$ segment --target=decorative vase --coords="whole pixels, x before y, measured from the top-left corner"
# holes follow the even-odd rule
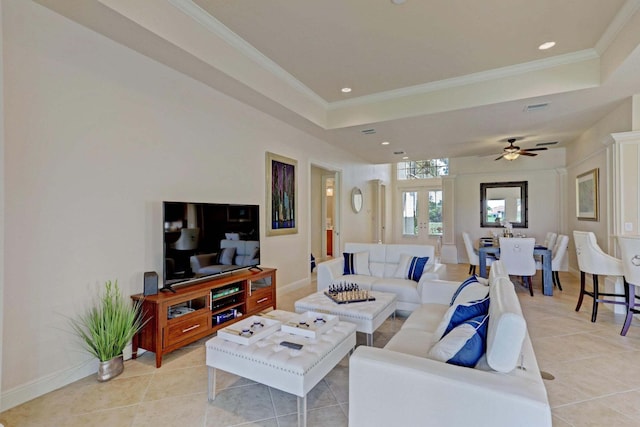
[[[116,377],[123,372],[124,366],[123,359],[123,355],[121,355],[106,361],[101,361],[98,368],[97,377],[98,381],[103,382],[110,380]]]

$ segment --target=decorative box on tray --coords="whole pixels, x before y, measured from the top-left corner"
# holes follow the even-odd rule
[[[216,334],[223,339],[245,345],[251,344],[279,330],[281,326],[281,322],[277,320],[258,316],[251,316],[251,317],[219,330]]]
[[[297,317],[285,323],[283,323],[281,328],[283,332],[304,336],[310,338],[316,338],[321,334],[333,327],[339,320],[338,316],[308,311],[301,314]]]

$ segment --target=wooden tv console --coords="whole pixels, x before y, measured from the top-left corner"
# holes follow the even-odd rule
[[[130,297],[134,300],[142,300],[142,309],[147,323],[134,338],[132,344],[133,358],[137,357],[138,348],[154,352],[156,356],[156,367],[160,368],[163,355],[216,332],[217,330],[242,319],[244,316],[256,314],[266,309],[276,307],[276,270],[271,268],[263,268],[261,272],[257,269],[244,270],[183,287],[175,288],[176,292],[160,292],[156,295],[135,294]]]

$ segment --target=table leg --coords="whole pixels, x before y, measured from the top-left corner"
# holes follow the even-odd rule
[[[298,422],[298,427],[306,427],[307,423],[307,397],[306,395],[303,397],[297,397],[297,402]]]
[[[549,251],[543,255],[543,294],[547,296],[553,296],[553,287],[551,259],[552,258],[551,251]]]
[[[486,252],[481,250],[479,252],[479,273],[481,277],[487,277],[486,264]]]
[[[215,398],[216,386],[216,368],[212,367],[208,367],[208,398],[209,402],[213,402]]]
[[[373,333],[369,334],[366,334],[366,345],[371,347],[372,345],[373,347]]]

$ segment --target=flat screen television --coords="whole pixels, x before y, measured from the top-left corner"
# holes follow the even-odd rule
[[[260,259],[259,205],[252,205],[163,201],[163,253],[164,257],[163,286],[162,290],[170,290],[174,286],[184,285],[197,282],[211,276],[223,274],[242,269],[259,267]]]

